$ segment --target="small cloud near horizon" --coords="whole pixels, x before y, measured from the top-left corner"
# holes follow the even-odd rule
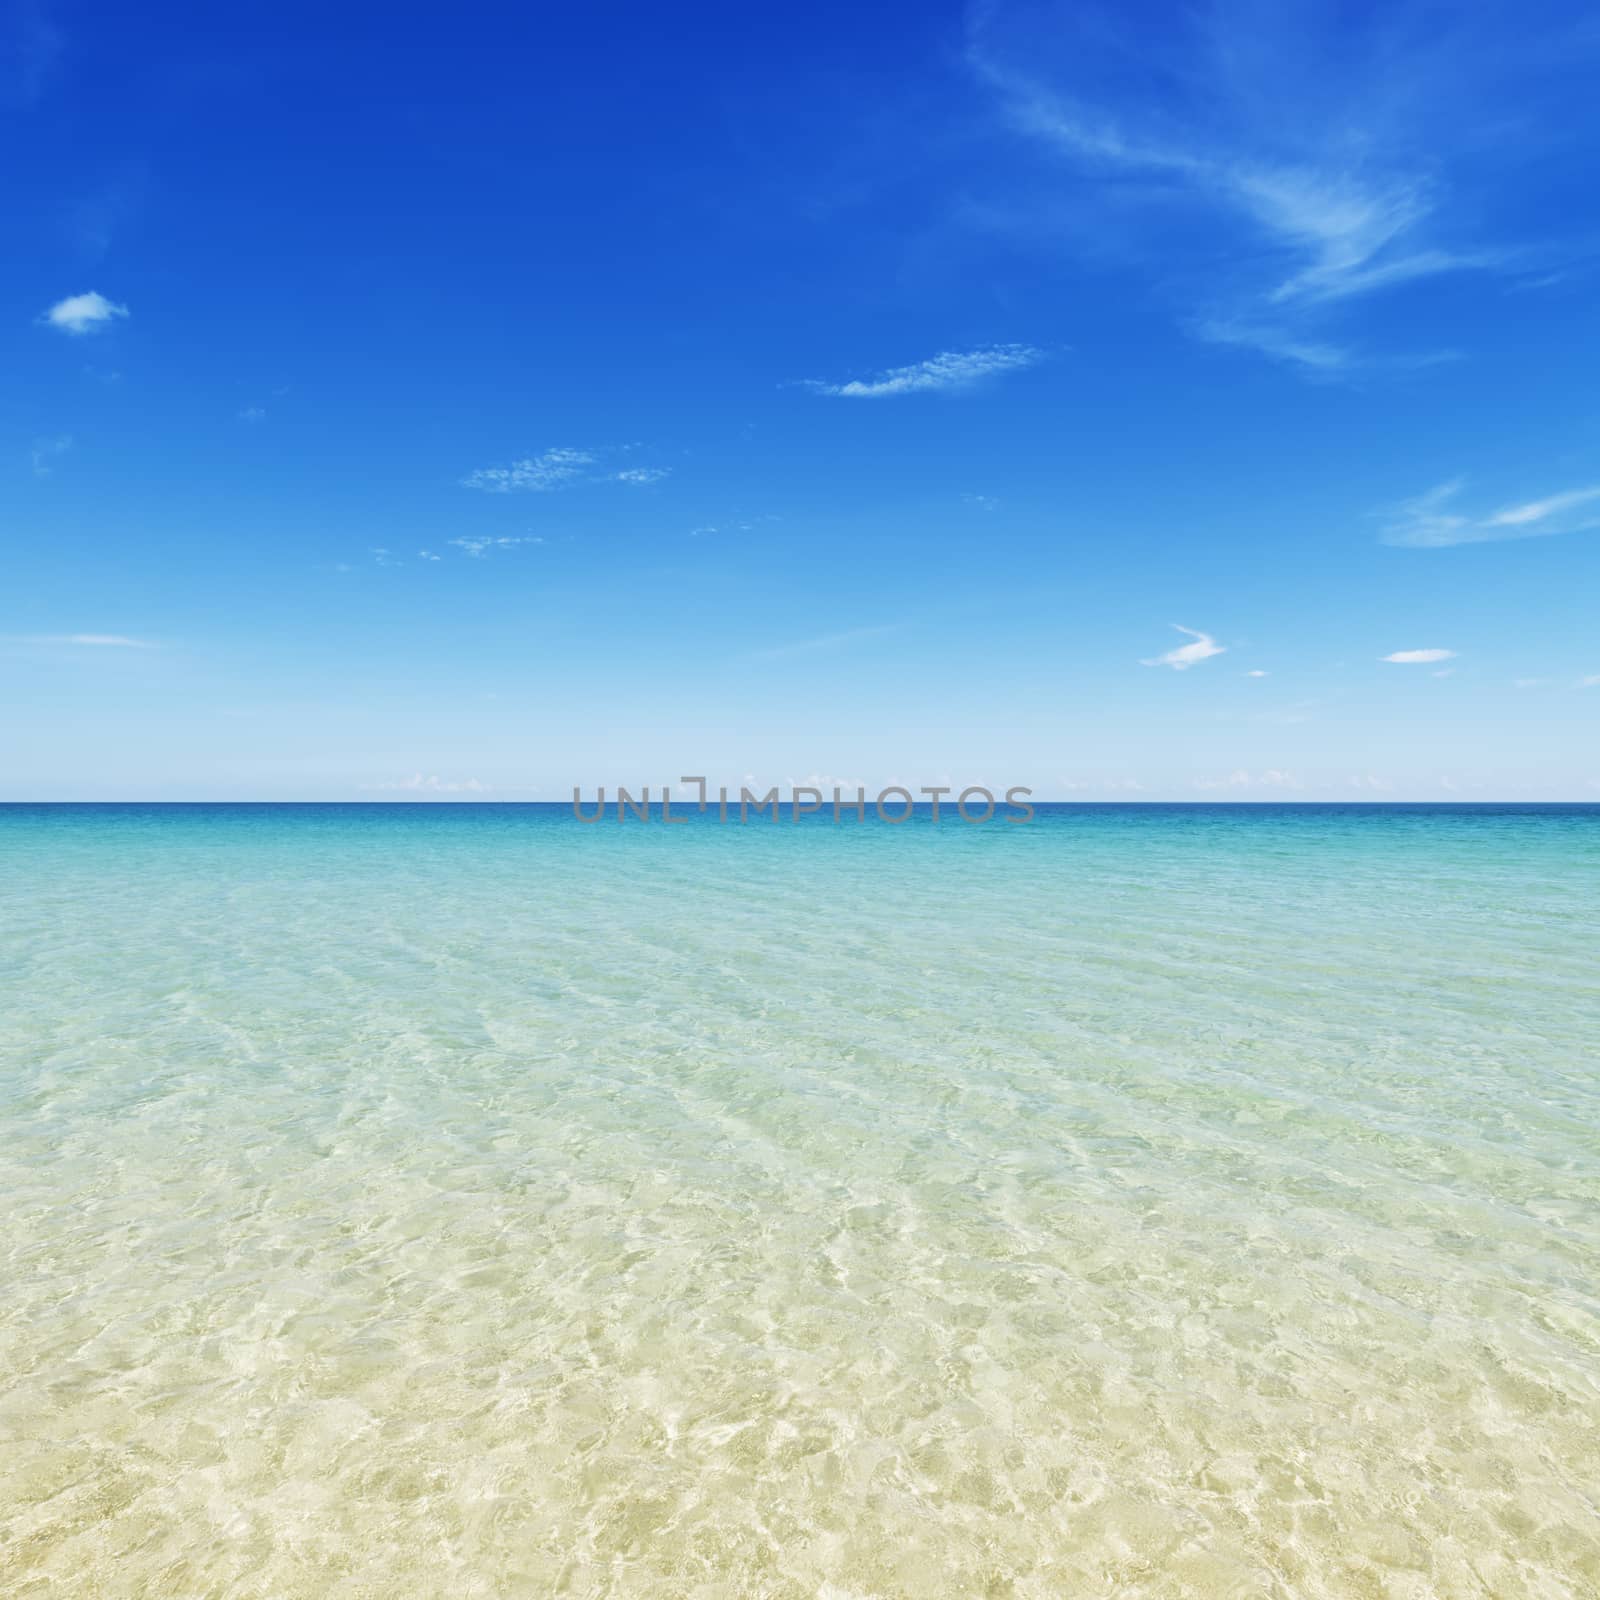
[[[493,793],[491,788],[474,777],[458,781],[444,780],[434,773],[425,777],[420,773],[415,773],[407,778],[360,786],[368,792],[442,793]]]
[[[1253,774],[1247,770],[1239,769],[1222,778],[1208,778],[1198,777],[1192,780],[1192,788],[1206,791],[1249,788],[1298,789],[1303,786],[1298,777],[1290,771],[1279,769],[1268,769],[1258,774]]]

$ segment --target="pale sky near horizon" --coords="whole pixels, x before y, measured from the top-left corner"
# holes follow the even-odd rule
[[[572,8],[169,4],[122,9],[0,2],[0,115],[12,151],[0,216],[0,798],[562,799],[572,786],[666,781],[1022,784],[1061,799],[1600,799],[1600,406],[1595,397],[1600,26],[1584,5],[825,5]]]

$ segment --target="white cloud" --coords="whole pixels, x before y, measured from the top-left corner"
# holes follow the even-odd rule
[[[1600,527],[1600,485],[1564,491],[1476,516],[1453,509],[1465,484],[1458,478],[1439,485],[1393,509],[1382,536],[1388,544],[1435,549],[1462,544],[1578,532]]]
[[[614,474],[615,481],[636,485],[648,485],[661,481],[670,475],[670,469],[657,467],[642,467],[622,470]]]
[[[1300,780],[1291,772],[1279,769],[1267,769],[1257,775],[1239,768],[1224,778],[1197,778],[1192,781],[1192,787],[1207,791],[1258,788],[1279,788],[1298,789],[1302,787]]]
[[[77,633],[78,634],[32,636],[30,643],[57,644],[84,647],[101,647],[147,649],[156,647],[151,641],[126,636],[105,634]]]
[[[798,788],[811,788],[819,790],[831,799],[833,790],[838,789],[842,795],[848,797],[858,789],[871,790],[865,779],[814,773],[801,778],[787,777],[786,785],[791,792]],[[698,788],[679,787],[678,792],[688,797],[698,797]]]
[[[92,291],[68,297],[53,305],[42,317],[45,322],[71,335],[81,335],[100,330],[118,318],[126,318],[130,314],[127,307],[113,302],[97,292]]]
[[[1145,786],[1138,779],[1130,777],[1094,779],[1087,778],[1079,779],[1065,777],[1059,780],[1059,787],[1067,792],[1099,791],[1109,793],[1142,792]]]
[[[597,459],[591,451],[568,448],[552,448],[537,456],[514,461],[509,466],[474,470],[461,480],[463,486],[488,492],[505,493],[524,490],[547,491],[559,488],[582,476],[585,468],[593,465]]]
[[[1270,676],[1267,671],[1260,669],[1252,669],[1246,672],[1245,676],[1255,679],[1261,679]]]
[[[803,385],[816,393],[850,398],[875,398],[902,394],[963,389],[991,376],[1032,366],[1044,358],[1043,351],[1016,343],[985,347],[967,352],[944,352],[913,365],[892,369],[870,378],[837,383],[809,380]]]
[[[538,536],[487,536],[455,538],[449,541],[452,546],[462,548],[469,556],[482,557],[490,551],[512,548],[523,545],[544,543],[543,538]]]
[[[727,533],[745,533],[755,531],[759,524],[773,523],[783,520],[775,515],[767,514],[752,520],[739,520],[718,524],[702,524],[690,530],[689,536],[694,538]]]
[[[1600,687],[1600,674],[1591,674],[1580,678],[1575,686],[1577,688],[1585,688]]]
[[[1194,642],[1173,649],[1158,657],[1142,660],[1141,664],[1148,666],[1167,666],[1177,671],[1185,671],[1202,661],[1225,652],[1226,647],[1218,645],[1211,635],[1173,623],[1175,630],[1190,637]]]
[[[456,781],[444,781],[436,775],[424,776],[418,772],[404,779],[376,783],[361,786],[368,791],[380,791],[422,793],[491,793],[492,789],[475,778]]]
[[[1439,648],[1425,648],[1392,652],[1380,659],[1385,662],[1397,664],[1424,664],[1437,662],[1453,658],[1458,654],[1454,650]]]
[[[248,406],[237,413],[238,420],[252,424],[262,422],[267,416],[265,409],[257,406]]]

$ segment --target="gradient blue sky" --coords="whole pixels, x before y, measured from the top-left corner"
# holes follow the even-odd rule
[[[675,778],[1019,783],[1062,798],[1600,798],[1600,399],[1596,399],[1600,22],[1581,4],[656,6],[78,5],[0,0],[0,106],[9,160],[0,215],[0,798],[562,798],[573,785]]]

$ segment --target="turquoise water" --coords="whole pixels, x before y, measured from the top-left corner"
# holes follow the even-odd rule
[[[1054,807],[1031,825],[578,825],[555,807],[0,807],[0,1592],[15,1595],[909,1597],[976,1596],[1592,1596],[1600,1586],[1600,809],[1568,808]]]

